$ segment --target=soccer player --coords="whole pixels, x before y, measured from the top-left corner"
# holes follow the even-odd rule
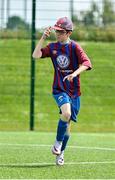
[[[59,165],[63,165],[64,163],[64,152],[68,141],[70,136],[70,125],[71,121],[77,122],[77,117],[80,107],[80,94],[81,96],[80,87],[80,75],[83,71],[90,70],[91,68],[91,63],[84,51],[78,43],[70,39],[70,35],[72,34],[73,28],[73,24],[71,20],[66,17],[61,17],[63,18],[58,19],[54,27],[50,27],[46,28],[33,53],[33,57],[36,58],[42,58],[51,57],[55,72],[54,73],[53,91],[52,93],[55,100],[60,110],[60,117],[57,128],[57,133],[55,142],[52,148],[52,153],[57,156],[56,157],[56,164]],[[43,49],[43,42],[47,39],[45,38],[49,37],[52,29],[56,30],[55,31],[56,37],[57,42],[50,43],[45,47]]]

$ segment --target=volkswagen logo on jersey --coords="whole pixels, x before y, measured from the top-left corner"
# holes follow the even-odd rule
[[[57,58],[57,62],[60,68],[64,69],[68,67],[70,63],[70,62],[69,58],[65,55],[59,55]]]

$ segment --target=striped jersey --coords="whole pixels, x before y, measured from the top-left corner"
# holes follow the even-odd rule
[[[49,44],[45,47],[41,49],[42,53],[42,57],[40,58],[51,57],[52,62],[54,67],[54,77],[53,86],[52,90],[53,94],[57,94],[62,92],[66,92],[70,97],[75,98],[81,95],[80,88],[80,75],[74,78],[72,82],[70,82],[66,79],[67,80],[63,81],[64,77],[72,73],[79,68],[80,65],[83,65],[88,67],[88,69],[91,69],[91,63],[89,59],[84,51],[79,44],[71,40],[70,42],[66,44],[62,44],[59,42],[51,43]]]

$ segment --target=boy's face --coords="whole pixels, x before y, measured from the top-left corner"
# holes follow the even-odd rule
[[[57,41],[62,42],[63,42],[67,41],[68,37],[73,33],[70,31],[68,32],[64,30],[55,30],[56,36]]]

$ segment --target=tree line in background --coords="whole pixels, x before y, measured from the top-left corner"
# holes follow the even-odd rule
[[[80,17],[79,17],[73,13],[72,14],[72,20],[75,26],[74,32],[73,33],[72,38],[79,40],[85,40],[104,41],[115,41],[115,4],[111,1],[113,0],[103,0],[102,3],[102,9],[100,10],[97,3],[93,1],[92,0],[91,5],[88,11],[82,12],[80,13]],[[8,18],[8,22],[7,23],[6,28],[4,31],[0,32],[0,36],[3,38],[7,38],[10,36],[11,38],[11,36],[15,38],[15,36],[19,38],[30,38],[31,30],[31,25],[30,25],[18,16],[13,16]],[[42,32],[41,30],[38,30],[36,37],[37,38],[39,38],[38,35],[40,36]],[[55,38],[53,34],[51,37],[53,41],[54,37]]]
[[[81,12],[81,20],[79,20],[79,18],[75,15],[73,15],[72,19],[75,24],[84,24],[86,26],[90,26],[88,25],[95,26],[101,26],[114,25],[115,27],[115,4],[110,0],[103,0],[102,3],[102,9],[100,13],[100,8],[99,8],[97,3],[93,1],[92,0],[91,5],[89,11],[83,12]]]

